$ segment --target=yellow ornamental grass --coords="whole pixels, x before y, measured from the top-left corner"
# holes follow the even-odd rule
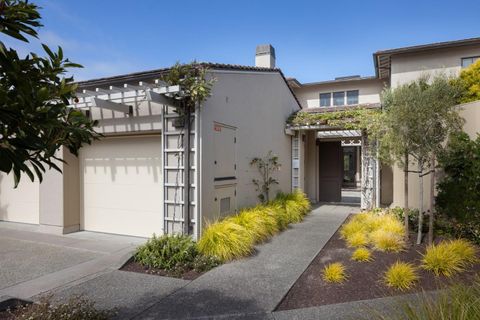
[[[274,235],[278,231],[278,227],[274,218],[271,216],[265,213],[265,207],[260,206],[249,209],[243,210],[238,214],[234,216],[230,217],[226,219],[235,223],[243,227],[250,233],[251,233],[255,243],[258,243],[263,241]]]
[[[276,222],[279,230],[283,230],[287,228],[289,224],[289,216],[284,206],[283,207],[280,203],[274,202],[271,203],[265,207],[265,214],[266,214],[272,217]]]
[[[460,238],[460,240],[444,241],[436,245],[429,246],[423,256],[422,263],[422,267],[426,270],[432,271],[437,276],[441,275],[449,277],[463,271],[477,260],[475,247],[469,242]]]
[[[327,282],[334,283],[340,283],[344,282],[347,278],[344,265],[342,263],[336,262],[338,263],[332,263],[324,267],[322,274],[323,280]]]
[[[198,243],[198,249],[203,255],[216,257],[222,261],[227,261],[246,256],[252,252],[255,239],[252,234],[244,227],[229,220],[223,220],[210,225],[204,230],[203,234]]]
[[[368,239],[365,233],[361,232],[357,232],[351,235],[350,235],[345,239],[349,247],[362,247],[367,245],[368,243]]]
[[[404,238],[400,235],[381,229],[374,232],[370,235],[371,242],[376,250],[388,252],[399,252],[403,250],[405,246]]]
[[[350,221],[345,224],[341,227],[340,232],[341,238],[346,239],[357,233],[362,233],[366,232],[365,225],[362,221],[354,220],[356,219],[351,219]]]
[[[373,260],[370,250],[369,250],[366,248],[358,248],[353,252],[352,257],[351,259],[355,261],[362,262],[369,262]]]
[[[419,279],[416,268],[411,263],[397,262],[390,266],[388,270],[384,273],[384,282],[388,287],[392,287],[402,291],[407,290],[412,288]]]

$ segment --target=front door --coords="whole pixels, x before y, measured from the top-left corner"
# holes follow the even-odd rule
[[[324,202],[341,202],[341,190],[343,178],[343,168],[342,149],[340,141],[319,142],[319,201]]]

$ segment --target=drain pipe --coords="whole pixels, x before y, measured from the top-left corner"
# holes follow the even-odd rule
[[[184,169],[184,194],[183,199],[184,207],[183,205],[184,213],[184,234],[188,235],[191,234],[190,217],[190,147],[191,141],[190,137],[191,127],[191,111],[189,107],[184,103],[185,116],[184,123],[184,143],[183,147],[184,151],[184,161],[183,165]]]

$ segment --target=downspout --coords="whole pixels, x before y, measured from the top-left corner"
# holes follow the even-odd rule
[[[183,165],[184,169],[184,195],[183,199],[184,207],[183,205],[184,213],[184,234],[188,235],[191,233],[190,222],[191,221],[190,214],[190,149],[191,115],[191,111],[189,106],[184,103],[185,116],[184,125],[184,147],[183,145],[184,153],[184,161]]]

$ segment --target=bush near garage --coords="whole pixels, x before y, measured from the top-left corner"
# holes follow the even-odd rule
[[[289,194],[279,193],[275,199],[269,203],[251,208],[244,209],[238,214],[213,223],[206,227],[198,243],[198,249],[202,254],[215,257],[222,261],[228,261],[249,255],[254,249],[254,245],[266,240],[281,230],[285,229],[290,224],[300,222],[310,210],[310,203],[305,194],[300,191],[296,191]]]
[[[93,320],[103,320],[112,319],[116,313],[114,310],[99,310],[94,307],[94,302],[83,296],[73,296],[63,303],[52,303],[52,296],[45,296],[37,303],[29,304],[7,311],[13,319],[26,320],[82,320],[86,319]]]
[[[134,255],[134,260],[144,266],[148,267],[161,269],[174,274],[180,274],[189,270],[194,270],[200,272],[204,272],[218,265],[219,261],[213,257],[205,256],[199,253],[197,245],[190,236],[178,235],[165,235],[158,237],[154,235],[145,244],[138,247]]]

